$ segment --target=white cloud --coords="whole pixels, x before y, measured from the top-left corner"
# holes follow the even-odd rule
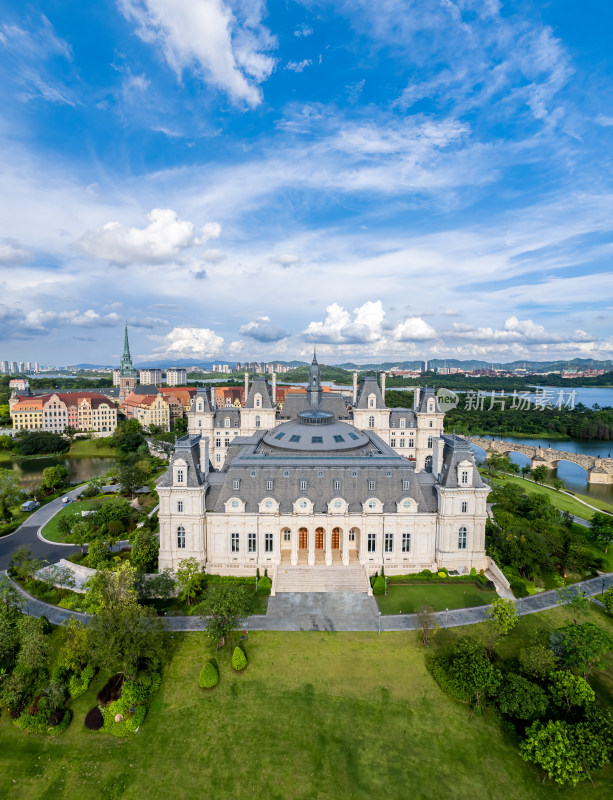
[[[418,317],[411,317],[397,324],[393,331],[393,339],[400,342],[413,341],[423,341],[435,338],[437,334],[434,328],[433,328],[422,319]]]
[[[576,342],[593,341],[593,337],[589,336],[585,331],[577,330],[564,336],[558,333],[548,332],[544,326],[529,319],[521,320],[514,316],[510,316],[504,323],[502,329],[491,327],[477,327],[463,323],[454,323],[450,338],[465,339],[475,342],[487,342],[492,346],[497,346],[503,343],[515,343],[535,345],[544,345]]]
[[[0,265],[9,265],[22,264],[30,261],[32,257],[31,253],[27,250],[15,240],[9,238],[0,239]]]
[[[79,242],[83,250],[91,255],[119,266],[135,263],[144,263],[155,264],[179,261],[184,250],[195,243],[194,227],[191,222],[179,219],[178,215],[171,209],[153,209],[148,216],[150,223],[146,228],[126,227],[117,222],[111,222],[96,230],[86,233]],[[203,236],[207,235],[203,227]]]
[[[299,38],[303,37],[307,37],[313,34],[313,29],[305,24],[302,25],[294,31],[294,36]]]
[[[239,334],[248,336],[260,342],[276,342],[287,337],[289,334],[281,328],[273,324],[269,316],[263,316],[255,320],[245,324],[239,328]]]
[[[219,249],[210,249],[203,252],[201,258],[205,261],[209,263],[214,264],[219,263],[227,258],[226,253]]]
[[[216,222],[209,222],[204,225],[201,229],[201,236],[197,243],[205,243],[209,240],[219,238],[221,234],[221,225]]]
[[[353,310],[354,318],[342,307],[335,302],[326,308],[327,316],[323,322],[310,322],[303,334],[307,341],[334,344],[358,343],[362,344],[376,341],[381,338],[381,329],[385,314],[381,301],[368,301]]]
[[[34,309],[25,313],[20,323],[27,332],[47,332],[59,324],[65,324],[80,327],[90,328],[97,327],[114,327],[120,323],[120,317],[115,313],[102,315],[91,309],[84,311],[75,310],[58,312],[54,311],[45,311],[41,309]]]
[[[233,100],[254,107],[261,103],[261,92],[257,85],[267,79],[274,68],[275,62],[267,53],[275,46],[275,40],[261,22],[264,11],[263,2],[259,0],[244,3],[236,2],[232,4],[223,0],[119,0],[119,5],[125,17],[137,24],[137,33],[144,41],[161,46],[168,63],[180,79],[183,70],[192,70],[202,78],[228,93]]]
[[[289,61],[284,68],[286,70],[292,71],[297,73],[301,73],[308,67],[312,64],[312,59],[305,59],[300,61]]]
[[[157,358],[194,359],[206,359],[219,354],[224,343],[223,337],[216,335],[211,329],[191,327],[174,327],[163,339],[163,343],[154,349],[153,357]]]
[[[300,263],[300,257],[294,254],[286,253],[282,253],[270,257],[269,261],[272,263],[277,264],[283,267],[290,267]]]

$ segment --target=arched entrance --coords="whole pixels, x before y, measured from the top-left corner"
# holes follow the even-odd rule
[[[324,530],[321,526],[315,529],[315,550],[323,550],[324,546]]]
[[[299,529],[299,549],[306,550],[308,546],[308,533],[307,529],[303,527]]]
[[[341,530],[339,527],[335,527],[332,531],[331,538],[331,546],[332,550],[338,550],[340,546],[340,542]]]

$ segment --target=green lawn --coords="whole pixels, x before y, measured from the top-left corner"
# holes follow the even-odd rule
[[[528,481],[522,478],[513,476],[506,476],[503,478],[497,478],[492,482],[507,483],[513,483],[520,486],[527,493],[543,494],[549,497],[553,505],[562,511],[567,511],[586,520],[590,520],[595,512],[590,508],[571,497],[550,487]],[[613,513],[613,507],[603,501],[592,502],[592,498],[585,497],[586,501],[606,511]]]
[[[42,535],[47,539],[54,542],[65,542],[66,540],[60,533],[57,526],[60,519],[65,516],[71,518],[76,517],[81,518],[81,511],[94,510],[100,503],[116,498],[113,496],[108,496],[105,498],[94,498],[76,501],[72,502],[64,507],[47,522],[42,530]]]
[[[69,451],[68,455],[72,457],[87,456],[111,457],[117,454],[116,448],[109,444],[107,439],[80,439],[74,441]],[[104,446],[98,446],[99,441],[104,441]]]
[[[423,649],[417,646],[415,633],[251,633],[245,648],[250,662],[244,674],[231,672],[229,646],[219,653],[220,684],[211,692],[197,688],[198,671],[213,652],[203,633],[175,635],[175,652],[140,733],[126,740],[84,730],[83,720],[106,676],[99,676],[87,693],[73,703],[75,717],[65,734],[56,739],[16,730],[4,712],[0,720],[0,797],[7,800],[127,800],[210,797],[221,800],[246,797],[267,800],[370,800],[377,797],[417,800],[442,797],[458,800],[532,800],[580,800],[610,796],[612,768],[594,773],[595,788],[588,782],[563,791],[540,783],[539,773],[520,759],[511,737],[503,732],[492,710],[484,717],[471,717],[467,707],[447,699],[425,670]],[[523,620],[507,647],[522,640],[528,625],[560,625],[562,611],[557,610]],[[440,631],[440,644],[475,629]],[[605,688],[612,675],[611,670],[597,675],[598,688]]]
[[[421,605],[429,605],[436,611],[486,605],[492,602],[497,596],[495,591],[482,588],[470,583],[446,584],[425,584],[419,585],[390,583],[394,578],[388,578],[387,595],[377,596],[377,600],[381,614],[415,613]]]

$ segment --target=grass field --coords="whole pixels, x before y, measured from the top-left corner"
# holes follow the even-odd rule
[[[511,476],[505,476],[504,478],[494,479],[493,483],[513,483],[519,486],[527,493],[531,493],[542,494],[548,496],[554,506],[563,511],[568,511],[572,514],[587,520],[590,520],[595,512],[594,510],[563,493],[545,485],[537,484],[519,477]],[[603,501],[592,502],[592,498],[585,497],[586,502],[596,505],[604,511],[608,511],[613,514],[613,507]]]
[[[116,449],[105,442],[105,447],[100,447],[96,444],[101,440],[95,439],[80,439],[74,441],[68,453],[70,457],[89,456],[111,457],[117,454]]]
[[[105,498],[97,498],[75,501],[68,504],[50,519],[45,525],[42,530],[42,535],[47,539],[54,542],[65,542],[66,540],[60,533],[57,526],[60,519],[66,516],[70,518],[76,517],[81,518],[81,511],[93,510],[99,504],[116,498],[112,495]]]
[[[503,732],[493,710],[484,717],[471,717],[467,707],[447,699],[428,674],[414,633],[251,633],[245,648],[250,662],[244,674],[233,674],[229,662],[230,650],[219,651],[220,683],[213,691],[198,690],[197,677],[201,666],[213,653],[203,633],[175,635],[173,658],[165,673],[163,684],[139,733],[127,741],[84,730],[83,720],[106,676],[98,676],[88,692],[72,704],[76,716],[65,734],[55,739],[16,730],[3,712],[0,722],[0,796],[5,800],[128,800],[208,797],[223,800],[244,797],[266,800],[370,800],[376,797],[397,800],[445,797],[454,800],[533,800],[582,800],[611,797],[612,767],[594,774],[595,788],[588,781],[574,789],[558,790],[550,784],[541,785],[539,773],[520,759],[510,735]],[[511,654],[525,638],[529,626],[551,628],[565,621],[562,610],[526,617],[503,646]],[[595,675],[596,690],[612,692],[612,669]],[[438,647],[475,628],[441,631],[435,642]]]
[[[468,583],[448,584],[425,584],[421,585],[401,584],[392,584],[393,578],[388,578],[387,594],[376,597],[381,614],[415,613],[423,605],[429,605],[436,611],[470,607],[490,604],[497,595],[495,591]]]

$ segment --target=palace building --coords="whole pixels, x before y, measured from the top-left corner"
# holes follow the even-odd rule
[[[305,393],[287,394],[281,411],[277,406],[274,375],[272,391],[266,379],[256,377],[246,389],[244,406],[215,408],[209,390],[198,390],[188,416],[188,434],[178,440],[168,470],[158,483],[160,531],[159,568],[175,570],[182,560],[193,556],[206,571],[223,574],[253,574],[255,569],[282,570],[291,585],[292,568],[357,569],[371,573],[384,567],[387,574],[400,574],[441,567],[462,572],[486,567],[485,536],[487,485],[481,479],[467,441],[459,436],[443,434],[443,416],[432,389],[416,390],[413,408],[386,408],[383,387],[372,376],[354,385],[352,401],[336,393],[322,391],[319,367],[314,356]]]

